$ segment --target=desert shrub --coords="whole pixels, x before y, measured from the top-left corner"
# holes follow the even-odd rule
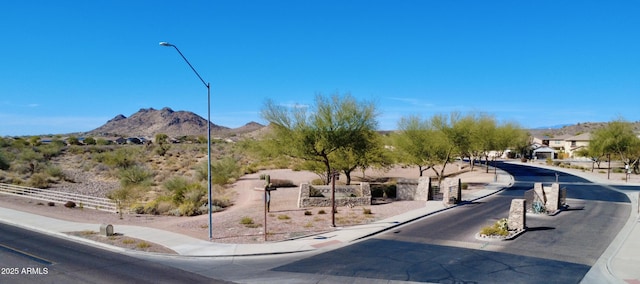
[[[161,196],[147,203],[144,207],[144,213],[148,214],[159,215],[165,214],[169,212],[171,210],[175,208],[172,201],[171,202],[170,197],[166,196]]]
[[[318,211],[318,214],[326,214],[325,210],[322,210],[322,209]]]
[[[125,148],[120,148],[114,151],[102,153],[101,157],[98,159],[102,162],[113,168],[125,169],[134,166],[136,163],[135,157],[139,156],[131,148],[127,147]]]
[[[50,176],[59,180],[63,180],[67,177],[66,176],[64,172],[60,167],[51,165],[45,168],[45,173]]]
[[[234,204],[233,203],[229,198],[218,198],[212,197],[212,202],[211,200],[212,205],[220,208],[225,208],[230,206]]]
[[[122,243],[125,244],[132,244],[136,243],[136,240],[128,238],[126,238],[122,240]]]
[[[152,184],[153,173],[150,171],[140,166],[130,166],[132,167],[124,168],[120,169],[119,174],[120,182],[123,187],[126,187],[136,185],[148,186]]]
[[[89,145],[95,145],[96,143],[96,142],[95,138],[91,137],[87,137],[83,140],[84,144]]]
[[[178,209],[181,216],[195,216],[200,214],[199,206],[194,202],[192,201],[187,201],[179,205]]]
[[[52,158],[60,155],[63,153],[64,145],[62,145],[55,143],[50,143],[37,147],[37,151],[42,155],[43,159],[48,160]]]
[[[49,187],[49,181],[46,175],[41,173],[35,173],[29,178],[28,183],[27,181],[28,186],[38,188],[45,188]]]
[[[201,205],[201,203],[205,203],[206,195],[206,189],[199,184],[194,184],[182,195],[184,196],[183,200],[187,202],[192,202],[198,205]]]
[[[131,205],[129,209],[130,211],[136,214],[143,214],[145,213],[144,209],[145,209],[144,205],[139,203],[135,203]]]
[[[480,232],[481,235],[492,236],[506,236],[509,234],[507,224],[507,219],[503,218],[495,222],[493,225],[489,226],[483,227]]]
[[[467,190],[469,186],[467,183],[462,183],[461,185],[461,189],[463,190]]]
[[[305,210],[307,211],[304,211],[304,215],[306,216],[310,216],[314,214],[309,210]]]
[[[76,203],[72,201],[68,201],[63,205],[67,208],[74,208],[76,207]]]
[[[249,166],[245,166],[243,172],[245,174],[252,174],[257,172],[260,170],[254,165],[247,165]]]
[[[367,208],[363,208],[363,214],[366,215],[371,215],[372,213],[371,209]]]
[[[150,243],[143,241],[141,241],[135,246],[140,249],[144,249],[148,248],[152,246]]]
[[[10,167],[10,165],[9,160],[8,160],[3,152],[4,151],[0,151],[0,170],[5,170],[5,171],[9,169]]]
[[[249,225],[254,224],[254,222],[252,218],[248,217],[242,217],[241,221],[240,219],[240,224],[245,225]]]
[[[47,205],[51,207],[55,206],[55,203],[53,202],[48,202]]]
[[[107,193],[106,197],[115,201],[116,201],[118,207],[118,211],[122,211],[123,208],[127,207],[130,203],[134,202],[138,198],[139,198],[141,193],[139,189],[135,187],[122,187],[111,191]]]
[[[163,186],[170,192],[173,200],[176,204],[180,204],[184,198],[184,194],[187,190],[189,186],[189,182],[185,179],[181,177],[174,177],[164,182]]]
[[[287,215],[281,214],[283,215],[278,215],[277,218],[279,220],[287,220],[292,219]]]
[[[236,160],[230,157],[222,159],[218,161],[212,162],[211,167],[211,183],[221,185],[227,184],[240,177],[241,173],[241,169]],[[208,175],[206,162],[201,164],[196,170],[199,180],[206,180]]]
[[[313,185],[325,185],[325,181],[322,179],[315,179],[313,180],[312,180],[310,184]]]

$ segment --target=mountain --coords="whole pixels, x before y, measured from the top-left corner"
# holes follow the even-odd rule
[[[141,109],[129,117],[119,114],[105,124],[95,129],[88,132],[89,135],[102,136],[118,136],[141,137],[153,137],[157,134],[161,133],[166,134],[171,137],[190,136],[206,136],[207,130],[207,120],[191,112],[185,111],[175,111],[166,107],[159,110],[151,108],[145,109]],[[211,128],[212,135],[229,131],[228,127],[219,126],[212,123]]]

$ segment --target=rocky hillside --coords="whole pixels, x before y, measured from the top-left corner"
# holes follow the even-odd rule
[[[141,109],[129,117],[120,114],[108,121],[103,125],[91,131],[87,132],[87,135],[100,136],[119,136],[142,137],[153,137],[159,133],[166,134],[171,137],[190,136],[199,136],[206,135],[207,129],[207,120],[191,112],[185,111],[174,111],[166,107],[160,110],[151,108],[145,109]],[[227,136],[246,133],[258,130],[265,127],[255,122],[251,122],[242,127],[233,129],[211,123],[211,130],[213,136]]]
[[[571,125],[567,125],[560,128],[538,129],[529,129],[528,132],[535,136],[548,136],[553,137],[561,135],[578,135],[584,133],[589,133],[593,131],[606,126],[609,122],[587,122]],[[640,132],[640,122],[632,122],[634,131]]]

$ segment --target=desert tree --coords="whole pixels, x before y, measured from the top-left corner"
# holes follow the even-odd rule
[[[384,147],[382,142],[381,135],[372,130],[367,132],[363,139],[357,142],[355,147],[346,148],[342,148],[332,154],[332,158],[334,162],[333,168],[342,172],[346,178],[346,184],[349,185],[352,179],[352,173],[356,170],[361,170],[364,178],[364,173],[368,168],[387,169],[392,165],[392,160],[388,152]]]
[[[357,152],[363,140],[367,140],[370,132],[376,130],[377,126],[376,118],[378,114],[374,103],[357,101],[354,97],[349,94],[341,95],[335,94],[329,97],[321,95],[316,95],[315,104],[309,108],[301,106],[288,107],[277,103],[271,100],[266,101],[262,110],[262,117],[269,122],[273,130],[272,134],[268,139],[272,149],[281,154],[307,161],[321,163],[326,171],[325,182],[329,183],[332,170],[336,170],[332,164],[335,158],[331,155],[340,150]]]
[[[397,152],[398,161],[403,164],[417,166],[419,171],[419,176],[423,176],[425,171],[432,169],[440,182],[447,163],[449,162],[454,149],[453,145],[443,129],[437,127],[441,126],[442,116],[435,116],[428,120],[424,120],[416,115],[401,118],[398,124],[398,131],[394,136],[394,146]],[[437,166],[441,166],[440,170]]]
[[[163,156],[168,152],[171,147],[171,146],[168,140],[168,135],[163,133],[159,133],[155,135],[155,142],[156,146],[155,151],[158,155]]]
[[[633,127],[631,123],[627,122],[622,119],[619,119],[608,123],[605,127],[593,131],[589,148],[593,144],[594,149],[598,149],[607,155],[615,157],[619,159],[635,171],[635,173],[638,173],[638,162],[640,158],[640,140],[633,131]]]

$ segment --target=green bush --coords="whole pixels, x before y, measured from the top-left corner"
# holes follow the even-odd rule
[[[127,147],[125,148],[120,148],[112,152],[108,152],[102,153],[100,159],[99,157],[99,162],[102,162],[113,168],[124,169],[134,166],[137,162],[135,158],[136,157],[140,156],[140,154],[135,152],[132,148]]]
[[[245,225],[249,225],[254,224],[254,222],[252,218],[248,217],[242,217],[241,221],[240,219],[240,224]]]
[[[215,162],[211,163],[211,183],[221,185],[227,184],[240,177],[242,172],[237,160],[227,157]],[[208,175],[207,168],[207,164],[203,162],[197,169],[197,175],[200,180],[206,180]]]
[[[278,215],[277,218],[279,220],[287,220],[292,219],[287,215],[281,214],[283,215]]]
[[[195,216],[200,214],[199,207],[195,203],[191,201],[187,201],[187,202],[182,203],[178,208],[179,211],[181,216]]]
[[[481,235],[492,236],[508,236],[509,233],[507,225],[507,219],[504,219],[504,218],[497,221],[491,226],[487,226],[482,228],[480,232]]]
[[[50,183],[46,175],[41,173],[37,173],[32,175],[29,179],[27,183],[28,186],[36,188],[48,188]]]
[[[10,168],[10,164],[8,160],[5,156],[5,155],[1,150],[0,153],[0,170],[5,170],[5,171],[9,169]]]
[[[122,186],[125,187],[137,185],[144,186],[150,186],[152,182],[153,173],[142,167],[138,166],[131,166],[133,167],[124,168],[120,169],[119,174],[120,181]]]
[[[61,168],[57,166],[50,165],[45,169],[45,173],[50,176],[59,180],[64,180],[66,179],[66,175],[65,174]]]
[[[169,211],[175,208],[173,204],[175,204],[169,199],[171,198],[167,196],[163,196],[155,199],[147,203],[144,208],[144,213],[148,214],[159,215],[167,214]]]

